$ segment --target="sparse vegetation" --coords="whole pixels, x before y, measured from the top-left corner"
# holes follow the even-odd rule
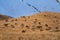
[[[24,26],[24,24],[19,25],[23,28]]]
[[[27,28],[29,29],[29,26],[27,24],[26,27]]]
[[[49,25],[45,24],[46,27],[49,27],[47,26]]]
[[[10,26],[13,28],[15,28],[15,26],[13,25]]]
[[[60,40],[60,14],[57,14],[58,16],[56,16],[57,18],[54,18],[56,14],[52,14],[50,13],[50,14],[47,13],[45,16],[44,15],[46,12],[45,13],[44,12],[40,14],[37,14],[37,15],[32,15],[32,16],[29,16],[29,18],[24,16],[24,17],[20,17],[20,18],[14,19],[13,18],[10,20],[9,18],[8,20],[2,20],[0,21],[0,40]],[[49,15],[49,18],[45,17],[45,16]],[[27,21],[24,21],[25,17]],[[7,27],[7,28],[4,28]],[[38,17],[37,16],[38,15]],[[55,21],[53,22],[53,21]],[[51,14],[51,15],[50,14]],[[50,17],[51,16],[51,17]],[[59,18],[58,17],[59,17]],[[21,19],[20,19],[21,18]]]
[[[4,24],[4,26],[8,26],[8,24]]]
[[[38,29],[41,29],[43,27],[41,26],[37,26]]]
[[[46,27],[46,29],[47,31],[53,29],[50,27]]]
[[[26,31],[27,30],[22,30],[22,33],[25,33]]]

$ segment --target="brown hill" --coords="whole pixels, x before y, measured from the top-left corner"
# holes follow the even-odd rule
[[[0,23],[0,39],[3,40],[60,40],[60,13],[50,12],[40,12],[42,13],[38,13],[30,16],[24,16],[17,18],[10,19],[6,20],[0,21],[1,25]]]
[[[0,20],[5,20],[10,18],[14,18],[12,17],[1,14],[0,15]]]

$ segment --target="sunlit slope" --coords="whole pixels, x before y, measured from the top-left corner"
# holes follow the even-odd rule
[[[33,40],[33,39],[36,40],[50,40],[51,39],[52,40],[56,40],[54,39],[59,40],[60,34],[59,35],[60,31],[60,13],[50,12],[40,12],[42,13],[37,13],[30,16],[22,16],[18,18],[9,19],[1,21],[0,22],[1,23],[0,26],[0,33],[1,37],[0,35],[1,40],[3,39],[4,40],[25,40],[25,39],[30,40],[30,39]],[[36,37],[37,35],[37,39]],[[32,36],[33,36],[33,37],[32,38]],[[11,37],[11,38],[10,39],[10,37]],[[5,38],[6,38],[7,39],[5,39]],[[23,39],[23,38],[24,38],[24,39]],[[48,38],[49,38],[49,39],[48,39]]]

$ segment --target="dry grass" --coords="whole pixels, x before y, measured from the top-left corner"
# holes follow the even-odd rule
[[[14,18],[1,21],[0,22],[0,40],[60,40],[60,13],[50,12],[43,12],[29,16],[23,16],[18,18]],[[8,21],[7,22],[7,20],[8,20]]]

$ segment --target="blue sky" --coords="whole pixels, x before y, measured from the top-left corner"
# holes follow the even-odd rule
[[[34,14],[38,12],[39,11],[37,11],[32,7],[27,5],[27,3],[33,5],[34,6],[41,12],[49,11],[50,12],[60,12],[60,4],[55,1],[57,0],[0,0],[0,14],[3,14],[14,17],[25,16]]]

